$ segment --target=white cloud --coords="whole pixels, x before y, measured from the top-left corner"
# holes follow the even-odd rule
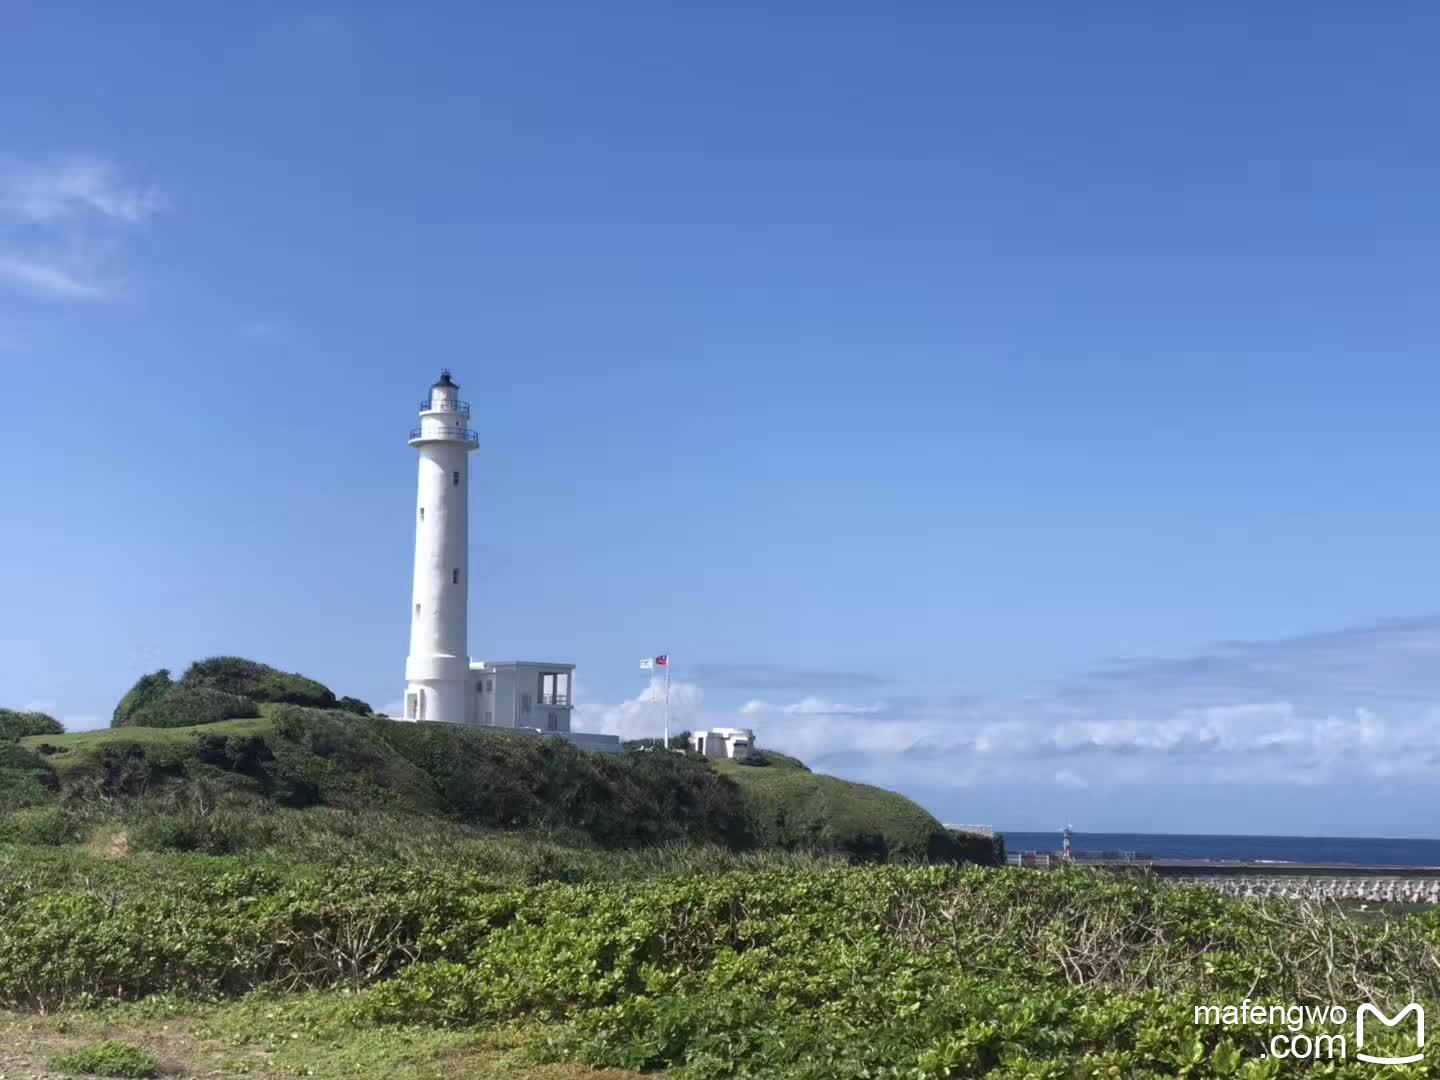
[[[11,216],[28,223],[55,223],[92,215],[127,224],[138,223],[163,208],[163,201],[155,189],[127,185],[120,180],[117,169],[108,161],[91,157],[73,157],[49,163],[12,167],[3,174],[4,185],[0,205]]]
[[[6,283],[24,292],[42,297],[66,299],[104,299],[109,293],[108,288],[95,280],[85,278],[57,263],[0,252],[0,283]]]
[[[853,716],[875,714],[883,711],[884,706],[879,704],[863,705],[853,705],[833,702],[813,696],[808,696],[796,702],[784,705],[774,704],[760,700],[750,700],[739,709],[743,716],[755,717],[769,715],[798,716]]]
[[[1440,769],[1440,670],[1431,660],[1440,644],[1440,618],[1393,621],[1372,627],[1277,641],[1228,645],[1208,655],[1171,660],[1128,661],[1005,698],[976,699],[957,694],[859,705],[806,695],[788,702],[752,699],[726,709],[709,706],[698,683],[674,684],[672,730],[723,725],[754,727],[759,745],[794,754],[814,767],[893,787],[985,785],[1021,787],[1047,775],[1060,787],[1101,791],[1127,785],[1198,786],[1236,784],[1297,787],[1383,779],[1425,780]],[[659,734],[658,680],[638,696],[617,705],[580,706],[575,726],[632,737]]]
[[[704,678],[672,686],[672,731],[724,725],[754,727],[759,745],[795,755],[819,771],[919,794],[931,803],[947,788],[969,806],[991,805],[1010,815],[1107,799],[1111,792],[1152,802],[1189,789],[1204,805],[1237,791],[1235,808],[1261,788],[1285,805],[1306,806],[1329,790],[1392,791],[1427,784],[1440,768],[1440,668],[1428,661],[1440,643],[1440,616],[1278,641],[1231,645],[1188,659],[1127,661],[1002,697],[980,698],[952,691],[911,697],[897,684],[888,702],[854,704],[818,696],[741,700],[720,707],[704,693],[712,688]],[[579,705],[575,728],[630,737],[659,735],[662,681],[656,680],[639,695],[617,704]],[[737,687],[721,679],[717,695]]]
[[[653,677],[648,686],[638,695],[615,705],[593,704],[577,704],[573,711],[573,725],[576,730],[616,735],[624,739],[659,737],[664,729],[665,679]],[[708,726],[702,719],[703,694],[697,683],[672,680],[669,690],[670,728],[672,735],[688,729]]]
[[[0,284],[35,297],[64,300],[106,300],[122,295],[118,258],[128,233],[165,206],[155,189],[124,183],[114,165],[94,157],[74,157],[46,163],[0,164]]]

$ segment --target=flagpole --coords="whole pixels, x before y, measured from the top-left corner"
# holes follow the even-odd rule
[[[670,746],[670,673],[669,652],[666,653],[665,678],[664,747],[668,752]]]

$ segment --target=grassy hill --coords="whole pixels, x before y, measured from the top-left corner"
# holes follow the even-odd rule
[[[508,731],[393,721],[307,677],[239,657],[212,657],[190,665],[177,681],[164,669],[141,677],[117,704],[110,729],[67,735],[47,716],[4,713],[0,720],[0,807],[22,812],[0,823],[0,837],[58,845],[106,840],[145,850],[178,850],[225,854],[266,850],[325,861],[327,850],[350,851],[366,839],[398,860],[421,851],[489,851],[491,840],[463,834],[466,829],[550,837],[572,847],[627,851],[669,844],[838,856],[852,860],[993,861],[994,848],[965,844],[914,803],[893,792],[812,773],[799,762],[771,752],[746,767],[638,743],[619,756],[583,751],[564,740]]]
[[[25,737],[18,746],[50,770],[58,808],[69,813],[96,812],[125,805],[223,808],[236,820],[275,808],[325,808],[437,819],[491,828],[566,831],[601,847],[627,848],[671,842],[710,843],[738,849],[756,846],[747,832],[740,790],[702,763],[674,755],[640,754],[613,756],[583,752],[564,741],[496,731],[480,731],[284,705],[264,704],[260,716],[185,727],[124,727],[72,735]],[[244,837],[214,837],[196,846],[227,851]]]
[[[723,776],[735,781],[743,790],[747,824],[762,845],[789,850],[838,850],[860,859],[947,859],[957,857],[957,840],[924,809],[902,795],[883,789],[812,772],[798,760],[771,751],[758,755],[758,764],[741,764],[725,759],[714,760],[713,767]]]
[[[119,824],[129,825],[129,840],[148,847],[224,853],[296,845],[313,852],[316,842],[299,836],[307,829],[353,831],[357,814],[377,833],[394,833],[396,817],[410,822],[409,829],[433,832],[442,824],[494,830],[537,830],[583,846],[626,850],[673,843],[716,846],[733,851],[776,850],[840,855],[867,860],[987,858],[988,852],[965,851],[926,811],[898,794],[815,774],[776,754],[764,768],[643,749],[612,756],[579,750],[566,741],[495,730],[479,730],[267,703],[255,706],[260,715],[182,727],[121,727],[69,735],[35,734],[12,745],[17,767],[0,775],[0,800],[40,807],[11,830],[31,821],[31,833],[70,843]],[[335,813],[307,818],[301,811],[322,808]],[[352,825],[340,825],[336,814],[352,814]]]

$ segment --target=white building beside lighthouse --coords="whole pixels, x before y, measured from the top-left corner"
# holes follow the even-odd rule
[[[478,436],[468,425],[471,411],[447,369],[432,386],[419,411],[420,425],[411,431],[409,444],[419,452],[409,652],[405,667],[406,686],[402,719],[502,728],[557,735],[591,749],[619,751],[618,737],[572,732],[570,718],[573,706],[574,664],[553,662],[519,661],[498,662],[472,661],[468,653],[468,586],[469,456],[478,446]]]

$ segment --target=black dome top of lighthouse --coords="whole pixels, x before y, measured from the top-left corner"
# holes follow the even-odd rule
[[[440,379],[432,385],[431,390],[445,388],[458,389],[458,385],[452,379],[449,369],[442,369]]]

